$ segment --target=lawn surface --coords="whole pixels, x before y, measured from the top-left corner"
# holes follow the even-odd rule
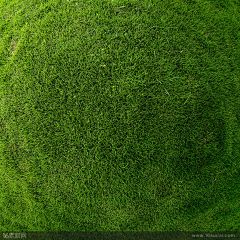
[[[169,231],[240,231],[240,55],[240,2],[236,0],[174,0],[108,1],[52,0],[0,0],[0,203],[0,231],[116,231],[120,230]]]

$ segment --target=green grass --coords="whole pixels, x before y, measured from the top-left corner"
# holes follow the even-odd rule
[[[225,231],[240,230],[240,150],[240,4],[238,0],[215,1],[199,0],[192,1],[188,0],[95,1],[65,0],[0,0],[0,121],[1,125],[0,166],[0,231],[94,231],[142,230],[147,231]]]

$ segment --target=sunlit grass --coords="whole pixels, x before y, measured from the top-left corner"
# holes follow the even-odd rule
[[[197,1],[193,4],[189,1],[75,1],[0,1],[0,109],[1,113],[0,172],[0,231],[56,231],[106,230],[208,231],[239,230],[239,205],[239,201],[240,98],[239,4],[235,1]]]

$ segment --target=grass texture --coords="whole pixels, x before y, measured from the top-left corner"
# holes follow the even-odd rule
[[[0,0],[0,204],[0,231],[199,231],[240,231],[240,56],[240,2],[236,0],[173,0],[106,1],[94,0]]]

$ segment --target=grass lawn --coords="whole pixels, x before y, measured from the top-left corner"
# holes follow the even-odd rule
[[[197,231],[240,231],[240,4],[239,0],[141,0],[137,1],[129,0],[0,0],[0,195],[0,231]]]

